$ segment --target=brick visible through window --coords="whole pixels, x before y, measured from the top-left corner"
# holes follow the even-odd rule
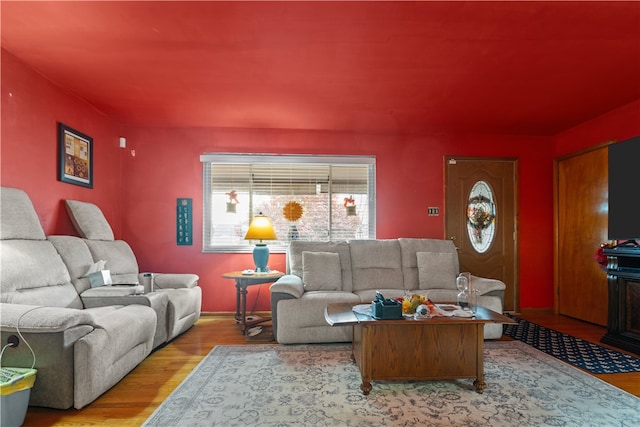
[[[278,240],[268,242],[272,252],[284,251],[289,241],[293,239],[323,241],[362,239],[375,239],[375,158],[362,156],[309,156],[221,154],[203,154],[204,222],[203,252],[247,252],[252,250],[254,242],[243,240],[252,217],[260,212],[270,218],[274,226]],[[286,214],[293,209],[298,212],[301,207],[302,214],[298,219]]]

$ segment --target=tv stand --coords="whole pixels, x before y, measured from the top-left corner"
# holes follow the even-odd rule
[[[616,248],[622,247],[625,248],[636,248],[640,247],[640,245],[637,240],[626,240],[626,241],[619,243],[613,247]]]
[[[613,248],[603,250],[608,259],[607,272],[608,300],[608,313],[607,332],[600,341],[640,355],[640,246],[619,245]]]

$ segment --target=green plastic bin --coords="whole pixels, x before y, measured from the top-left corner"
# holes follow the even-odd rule
[[[0,397],[1,427],[18,427],[23,424],[26,414],[28,406],[31,389],[34,385],[37,369],[23,368],[4,367],[0,369]]]

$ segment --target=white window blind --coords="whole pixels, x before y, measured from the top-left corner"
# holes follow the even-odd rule
[[[203,251],[208,252],[244,252],[252,250],[254,242],[245,241],[244,237],[252,217],[260,212],[270,218],[274,226],[278,240],[268,242],[272,251],[284,251],[288,242],[293,239],[321,241],[375,238],[375,158],[359,156],[300,156],[225,154],[203,154],[204,222]],[[302,208],[302,216],[294,221],[285,217],[284,209],[291,202]]]

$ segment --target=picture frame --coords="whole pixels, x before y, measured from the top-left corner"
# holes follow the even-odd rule
[[[93,189],[93,138],[62,123],[58,123],[58,177],[59,181]]]

